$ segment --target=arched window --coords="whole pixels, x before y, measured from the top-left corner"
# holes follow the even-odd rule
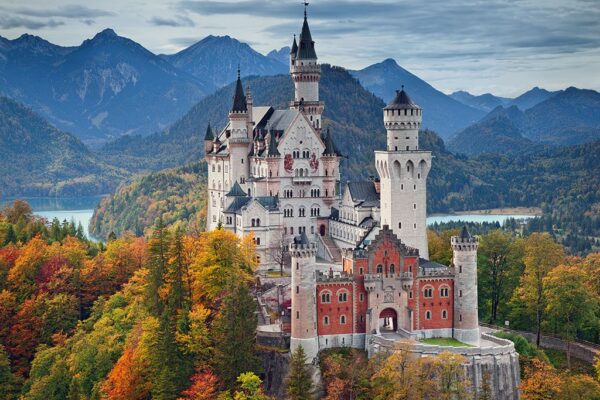
[[[256,226],[258,227],[262,226],[260,224],[260,220],[258,217],[256,220]]]
[[[325,325],[329,325],[329,318],[328,316],[324,316],[323,320],[323,324]]]
[[[251,219],[251,227],[255,227],[256,226],[255,223],[256,225],[255,219]]]
[[[376,269],[376,273],[383,273],[383,267],[380,263],[380,265],[377,265]]]
[[[344,289],[338,291],[338,302],[347,302],[348,300],[348,292]]]
[[[432,298],[433,296],[433,288],[430,286],[426,286],[423,290],[423,294],[425,298]]]
[[[428,320],[432,319],[431,318],[431,311],[426,311],[425,315],[425,319]]]
[[[442,310],[442,319],[447,319],[447,312],[446,310]]]
[[[330,303],[331,301],[331,294],[329,291],[325,291],[321,293],[321,302],[324,303]]]
[[[393,264],[391,264],[389,269],[391,274],[394,274],[395,272],[395,265]]]
[[[446,286],[442,286],[440,289],[440,296],[443,297],[449,297],[449,288]]]
[[[341,315],[340,318],[340,324],[346,324],[346,317],[345,315]]]

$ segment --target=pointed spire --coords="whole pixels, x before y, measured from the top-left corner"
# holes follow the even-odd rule
[[[270,156],[274,157],[279,156],[281,155],[278,150],[276,140],[276,136],[274,132],[270,131],[270,137],[268,153],[267,155]]]
[[[236,181],[233,186],[231,190],[226,194],[226,197],[246,197],[247,193],[243,190],[237,181]]]
[[[396,90],[396,94],[394,98],[384,109],[414,109],[421,108],[412,100],[404,89],[404,85],[402,85],[402,90]]]
[[[290,54],[294,55],[295,56],[297,52],[298,48],[297,42],[296,40],[296,36],[294,33],[294,36],[293,43],[291,47]]]
[[[207,141],[211,141],[214,139],[214,135],[211,127],[210,122],[209,122],[207,127],[204,140]]]
[[[241,80],[240,73],[240,69],[238,64],[236,87],[233,102],[232,112],[247,112],[246,98],[244,92]]]
[[[299,40],[297,55],[297,59],[317,59],[315,48],[315,42],[313,41],[307,19],[306,7],[309,5],[305,1],[305,12],[303,24],[302,29]]]
[[[332,134],[328,128],[326,132],[326,136],[324,137],[325,145],[325,149],[323,153],[323,155],[328,155],[332,156],[336,155],[339,156],[341,155],[337,149],[333,141]]]
[[[472,238],[472,237],[466,225],[464,225],[461,232],[460,237],[460,238],[464,240],[468,240]]]

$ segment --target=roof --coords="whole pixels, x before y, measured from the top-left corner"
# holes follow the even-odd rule
[[[413,102],[404,89],[404,87],[400,90],[396,90],[396,94],[394,98],[384,109],[418,109],[420,108],[417,104]]]
[[[315,43],[312,38],[308,24],[306,13],[305,15],[302,30],[300,35],[298,49],[296,55],[297,59],[317,59],[314,43]]]
[[[278,209],[279,201],[278,197],[274,196],[260,196],[253,199],[257,201],[257,202],[261,204],[265,209],[270,210],[274,210]]]
[[[237,181],[236,181],[233,186],[231,190],[225,195],[228,197],[246,197],[247,195],[241,187]]]
[[[298,49],[298,46],[296,40],[296,35],[294,34],[293,44],[292,45],[290,50],[290,54],[294,54],[295,55]]]
[[[325,144],[325,149],[323,153],[323,155],[334,155],[341,156],[340,152],[337,149],[334,142],[332,137],[333,135],[328,128],[326,132],[326,134],[324,138]]]
[[[240,72],[238,67],[238,74],[233,102],[232,112],[247,112],[246,98],[245,97],[240,76]]]
[[[444,265],[433,261],[427,260],[423,258],[419,258],[419,266],[422,268],[428,269],[439,268],[446,268],[448,267]]]
[[[248,203],[250,202],[251,198],[247,196],[243,197],[239,196],[241,197],[235,197],[231,204],[225,209],[224,213],[236,213],[244,206]]]
[[[294,244],[308,245],[310,243],[308,238],[305,232],[302,232],[302,234],[298,236],[294,237]]]
[[[359,205],[372,207],[379,205],[380,198],[380,194],[376,192],[374,181],[359,181],[357,182],[348,182],[347,186],[351,197],[354,202],[359,203]]]
[[[283,110],[272,110],[274,111],[260,122],[260,126],[257,125],[257,128],[263,128],[267,127],[273,131],[285,131],[291,124],[298,113],[298,111],[294,109],[287,109]]]
[[[270,134],[270,138],[268,151],[267,155],[270,156],[279,156],[281,155],[278,150],[275,133],[271,131]]]
[[[460,234],[460,238],[464,240],[466,239],[467,240],[472,238],[472,236],[468,230],[466,225],[464,225],[462,229]]]
[[[359,224],[360,227],[369,229],[376,225],[377,222],[371,217],[365,217]]]
[[[214,137],[210,123],[209,121],[207,128],[205,135],[204,141],[213,141],[214,139]]]

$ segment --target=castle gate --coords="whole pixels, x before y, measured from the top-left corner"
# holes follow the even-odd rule
[[[392,308],[387,308],[382,310],[379,316],[379,328],[380,332],[395,332],[398,328],[398,318],[396,310]]]

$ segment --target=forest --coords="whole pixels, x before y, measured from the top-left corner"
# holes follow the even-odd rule
[[[228,231],[185,230],[180,226],[167,227],[160,215],[145,237],[128,233],[113,237],[104,244],[87,241],[76,226],[37,218],[25,202],[17,201],[0,211],[0,398],[32,400],[87,399],[145,399],[186,400],[211,399],[268,399],[261,386],[262,366],[256,341],[255,258],[252,237],[241,240]],[[594,252],[585,257],[567,256],[563,247],[548,234],[536,233],[524,236],[497,229],[480,235],[479,264],[479,305],[481,322],[500,323],[508,318],[513,328],[557,334],[567,341],[583,339],[599,343],[600,321],[600,254]],[[448,353],[425,359],[413,359],[406,343],[392,356],[367,359],[364,352],[348,349],[324,352],[319,360],[323,376],[322,396],[326,399],[469,399],[476,390],[481,398],[489,398],[489,387],[471,388],[462,371],[462,357]],[[600,399],[600,362],[594,367],[540,348],[520,336],[510,336],[521,356],[523,399]],[[288,399],[306,399],[314,389],[301,347],[290,356],[290,367],[285,384]],[[451,254],[448,238],[457,231],[439,231],[429,231],[431,259],[448,264]]]

